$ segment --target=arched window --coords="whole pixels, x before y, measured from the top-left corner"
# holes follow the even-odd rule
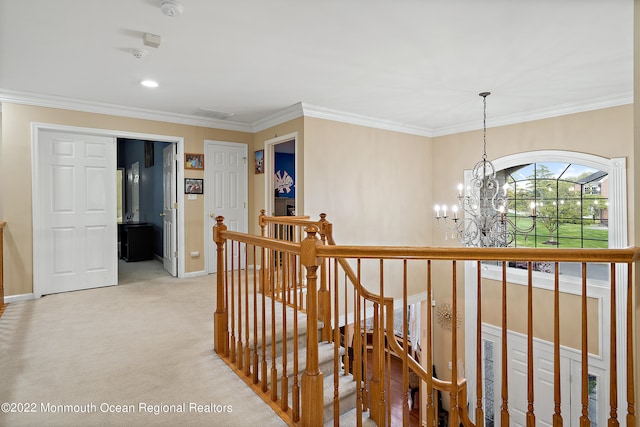
[[[518,235],[515,246],[528,247],[592,248],[622,248],[627,246],[626,209],[626,163],[624,158],[609,159],[583,153],[549,150],[516,154],[500,158],[493,161],[500,183],[509,183],[508,192],[510,200],[509,214],[520,229],[526,229],[530,222],[530,205],[532,201],[536,203],[537,225],[532,233]],[[605,279],[609,276],[604,265],[601,270],[598,266],[589,269],[589,279]],[[580,275],[579,271],[571,271],[576,268],[563,263],[559,268],[565,280]],[[553,273],[553,264],[541,264],[534,267],[538,272]],[[521,267],[515,264],[511,267]]]
[[[508,184],[507,191],[509,199],[509,213],[517,227],[524,229],[530,227],[532,219],[529,214],[531,203],[535,203],[537,216],[536,227],[532,232],[517,235],[515,246],[526,247],[597,248],[608,248],[608,173],[592,167],[573,163],[559,162],[536,162],[505,169],[499,172],[500,178]]]

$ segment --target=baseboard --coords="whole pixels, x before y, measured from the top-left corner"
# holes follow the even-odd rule
[[[200,270],[202,271],[189,272],[185,272],[183,278],[190,278],[203,276],[207,275],[207,274],[205,270]]]
[[[19,301],[35,299],[35,297],[33,293],[28,293],[30,294],[22,294],[7,296],[5,295],[4,299],[5,303],[9,304],[10,303],[14,303]]]

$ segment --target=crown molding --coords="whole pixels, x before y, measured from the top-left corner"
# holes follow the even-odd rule
[[[0,88],[0,112],[2,111],[1,103],[5,102],[94,113],[173,123],[219,129],[255,133],[300,117],[311,117],[408,134],[429,137],[435,137],[481,129],[483,125],[480,120],[444,127],[431,129],[332,109],[315,105],[299,102],[252,123],[201,117],[88,101],[56,96],[8,90]],[[629,92],[593,100],[590,104],[568,104],[549,109],[545,109],[491,118],[489,127],[497,127],[601,109],[625,105],[633,103],[633,93]]]
[[[119,105],[87,101],[63,97],[8,90],[0,88],[0,103],[4,102],[84,112],[117,116],[157,121],[227,130],[247,132],[253,132],[252,128],[248,123],[194,116],[130,107]]]
[[[593,100],[593,102],[586,104],[582,103],[578,104],[567,104],[550,108],[545,108],[537,110],[497,117],[491,117],[489,127],[495,127],[515,124],[579,113],[631,104],[633,104],[633,92],[632,92],[600,98]],[[469,131],[483,129],[483,124],[481,120],[468,122],[452,126],[444,127],[435,129],[432,137],[441,136]]]
[[[258,132],[281,124],[303,116],[302,103],[299,102],[281,110],[273,114],[253,122],[251,125],[253,132]]]
[[[433,131],[427,128],[405,124],[388,120],[379,119],[353,113],[345,112],[305,103],[301,103],[305,117],[311,117],[352,124],[373,128],[415,135],[429,137],[433,136]]]

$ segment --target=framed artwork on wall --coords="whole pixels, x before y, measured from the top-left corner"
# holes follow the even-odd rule
[[[255,152],[255,174],[263,174],[264,172],[264,150],[259,150]]]
[[[203,179],[185,178],[185,194],[203,194]]]
[[[185,169],[189,169],[204,170],[204,154],[185,153]]]

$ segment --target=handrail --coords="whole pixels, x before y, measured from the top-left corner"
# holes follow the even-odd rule
[[[582,365],[587,364],[587,288],[586,265],[590,263],[611,264],[611,354],[624,349],[615,347],[615,315],[620,311],[615,308],[615,264],[624,265],[627,281],[626,352],[627,420],[635,420],[633,385],[633,339],[632,280],[634,264],[640,261],[640,248],[608,249],[480,248],[397,246],[338,246],[333,239],[332,226],[323,213],[319,222],[305,217],[267,217],[262,211],[259,221],[263,236],[254,236],[226,230],[221,217],[214,231],[214,239],[218,245],[218,271],[223,271],[224,258],[221,254],[227,239],[231,244],[231,256],[236,242],[253,246],[255,291],[257,276],[262,290],[268,281],[283,280],[285,291],[278,295],[284,307],[303,313],[302,298],[308,298],[307,325],[307,366],[302,378],[302,415],[299,419],[300,400],[289,409],[285,394],[272,387],[271,398],[284,411],[293,410],[293,421],[302,419],[302,425],[313,425],[312,420],[322,417],[318,397],[322,392],[322,371],[318,366],[317,334],[316,319],[321,320],[322,340],[335,343],[334,372],[340,367],[337,347],[342,345],[338,327],[341,323],[338,300],[344,298],[345,350],[353,345],[354,355],[343,354],[342,362],[345,375],[363,362],[363,367],[351,371],[355,382],[363,381],[359,375],[367,371],[367,360],[362,358],[361,338],[365,338],[365,355],[369,341],[373,346],[371,366],[374,372],[368,382],[358,387],[356,420],[366,409],[377,424],[387,424],[390,418],[388,382],[391,353],[399,355],[403,365],[403,387],[407,390],[407,371],[413,371],[427,383],[427,420],[434,420],[434,407],[430,390],[448,392],[451,400],[449,422],[453,425],[475,426],[469,418],[467,405],[475,405],[475,417],[480,427],[484,418],[482,408],[481,375],[476,373],[475,402],[468,402],[467,378],[458,377],[456,333],[452,333],[451,352],[453,363],[451,382],[432,376],[431,344],[427,344],[425,368],[409,354],[407,337],[407,308],[403,309],[402,321],[405,337],[401,342],[395,337],[394,298],[385,295],[383,260],[403,260],[405,265],[404,278],[398,278],[404,292],[402,299],[406,302],[407,276],[407,261],[415,260],[427,266],[427,296],[431,291],[431,262],[450,262],[452,272],[451,293],[456,296],[456,261],[476,261],[478,286],[477,311],[477,325],[486,322],[480,314],[481,265],[483,261],[502,261],[502,359],[506,360],[507,324],[507,262],[527,262],[528,268],[527,356],[529,365],[533,366],[532,268],[536,262],[552,262],[556,264],[555,293],[559,293],[558,280],[558,262],[582,263],[582,317]],[[240,302],[241,296],[248,293],[248,275],[242,288],[242,277],[232,265],[231,272],[218,276],[218,309],[216,313],[216,352],[229,355],[229,339],[238,346],[238,354],[249,350],[248,312],[250,302],[256,307],[256,301]],[[361,282],[361,260],[380,260],[379,283],[379,294],[369,291]],[[509,423],[507,365],[502,361],[502,396],[495,396],[495,400],[504,402],[498,416],[504,425]],[[532,375],[529,371],[527,420],[534,420]],[[305,287],[298,295],[292,285],[304,267],[306,271]],[[583,420],[588,420],[585,410],[587,402],[586,369],[583,368],[582,389]],[[238,367],[254,375],[253,384],[258,382],[256,353],[253,372],[248,363],[242,368],[242,356],[236,360]],[[334,374],[334,419],[339,413],[337,396],[342,393]],[[431,304],[427,304],[427,343],[431,343]],[[227,331],[227,300],[231,301],[230,331],[218,338],[218,330]],[[286,357],[282,363],[282,390],[286,390],[288,379]],[[618,401],[612,398],[610,423],[617,421]],[[554,307],[554,328],[558,328],[560,306],[555,294]],[[477,326],[476,351],[480,356],[481,329]],[[456,297],[452,307],[452,324],[457,324]],[[557,399],[553,422],[562,421]],[[265,325],[265,293],[262,293],[262,325]],[[355,334],[353,343],[347,342],[347,325]],[[613,374],[609,384],[611,392],[619,385]],[[276,364],[272,361],[271,376],[273,385],[276,378]],[[353,301],[348,303],[347,284],[353,289]],[[554,358],[559,357],[559,342],[554,340]],[[294,368],[294,387],[298,390],[298,369]],[[612,355],[610,371],[615,373],[617,360]],[[242,309],[247,317],[243,336]],[[263,349],[262,373],[267,372]],[[357,275],[352,266],[351,260],[358,262]],[[266,392],[267,386],[263,374],[262,390]],[[365,276],[370,281],[372,272],[370,268]],[[234,303],[239,317],[234,321]],[[266,235],[266,227],[277,237]],[[557,379],[554,384],[556,393],[560,386]],[[292,395],[295,402],[299,395],[297,391]],[[284,354],[288,343],[282,341]],[[273,295],[269,301],[275,308]],[[235,358],[232,345],[231,362]],[[234,288],[238,301],[234,302]],[[288,321],[282,313],[284,324]]]
[[[4,301],[4,281],[3,258],[3,230],[6,225],[6,221],[0,221],[0,315],[1,317],[5,309],[6,305]]]
[[[640,260],[640,247],[631,247],[623,249],[550,249],[542,248],[538,249],[522,248],[484,248],[430,247],[399,246],[393,247],[371,246],[333,246],[329,245],[318,248],[318,256],[329,257],[373,259],[381,258],[390,259],[418,259],[472,261],[501,261],[505,259],[512,261],[543,261],[574,262],[578,259],[582,262],[612,262],[621,263],[634,262]]]

